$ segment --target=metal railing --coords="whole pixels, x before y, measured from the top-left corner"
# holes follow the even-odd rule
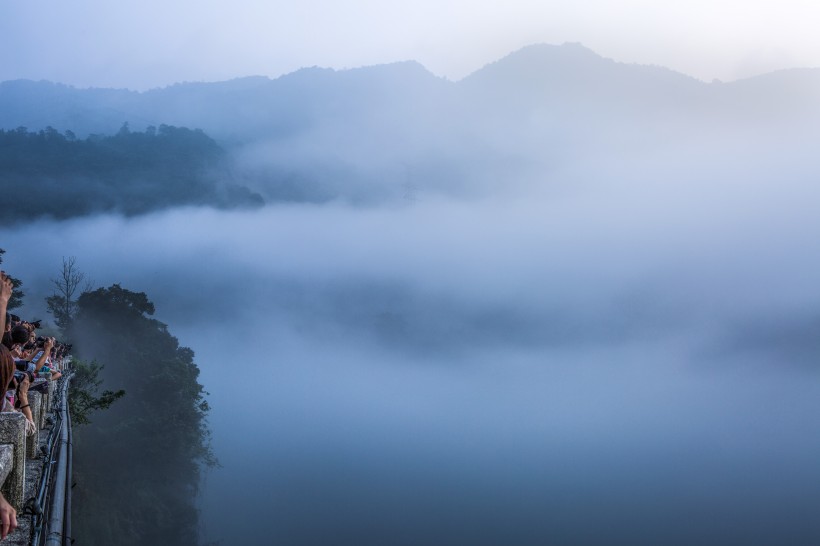
[[[54,393],[54,399],[51,403],[50,414],[52,425],[45,443],[39,448],[44,456],[42,473],[38,484],[36,496],[27,503],[26,509],[32,516],[32,533],[30,545],[35,546],[51,546],[71,544],[71,506],[72,436],[70,415],[68,409],[68,388],[73,372],[68,368],[60,379]]]

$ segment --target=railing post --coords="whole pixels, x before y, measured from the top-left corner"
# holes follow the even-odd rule
[[[22,509],[25,479],[26,445],[26,419],[22,413],[14,412],[2,412],[0,416],[0,444],[9,444],[13,446],[13,468],[0,489],[7,500],[19,513]]]
[[[43,396],[40,392],[34,391],[29,391],[28,396],[28,400],[32,414],[33,421],[36,429],[35,433],[27,437],[26,446],[27,457],[30,459],[35,459],[38,457],[39,437],[39,432],[42,426],[41,422],[42,412]]]

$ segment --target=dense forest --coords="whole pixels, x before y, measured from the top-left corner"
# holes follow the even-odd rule
[[[165,125],[148,127],[144,132],[133,132],[126,123],[117,134],[110,136],[93,135],[79,140],[70,130],[62,133],[51,127],[33,133],[23,127],[11,131],[0,130],[0,191],[12,200],[10,206],[6,207],[1,221],[8,223],[45,217],[65,218],[101,212],[116,212],[132,215],[175,206],[206,205],[220,207],[255,206],[263,204],[261,196],[234,182],[228,157],[215,141],[201,131]]]
[[[83,398],[92,407],[112,405],[108,410],[90,414],[90,424],[74,427],[74,478],[76,482],[73,517],[75,538],[85,545],[194,545],[198,543],[198,513],[195,504],[202,469],[213,462],[206,423],[208,408],[192,349],[181,347],[163,323],[151,317],[155,309],[144,293],[137,293],[115,285],[84,293],[77,299],[77,313],[66,334],[75,344],[75,354],[86,362],[80,365],[74,393],[97,388],[101,382],[126,393],[107,391],[97,400]]]

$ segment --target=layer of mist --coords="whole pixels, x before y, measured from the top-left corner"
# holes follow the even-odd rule
[[[364,209],[340,205],[277,206],[246,213],[185,209],[130,220],[111,216],[60,223],[37,223],[3,236],[9,270],[24,272],[33,305],[59,255],[72,253],[100,286],[116,282],[151,295],[158,317],[195,350],[211,400],[214,447],[224,467],[211,473],[203,494],[203,536],[226,544],[282,542],[292,544],[545,543],[716,543],[741,540],[749,544],[820,536],[808,508],[820,499],[820,475],[814,463],[820,452],[811,417],[818,409],[816,330],[820,293],[812,274],[820,258],[809,241],[819,222],[811,210],[813,187],[749,174],[755,192],[722,192],[705,202],[702,190],[671,199],[669,190],[613,193],[601,191],[466,202],[444,201],[414,202],[402,207]]]

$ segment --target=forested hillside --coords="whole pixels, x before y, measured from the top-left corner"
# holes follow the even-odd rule
[[[75,490],[74,535],[82,544],[99,546],[160,544],[170,546],[198,544],[198,512],[195,505],[202,467],[212,462],[205,419],[208,411],[203,388],[198,381],[199,370],[193,359],[193,350],[179,345],[163,323],[151,318],[155,308],[146,296],[114,285],[82,294],[78,301],[78,312],[67,335],[75,342],[75,353],[82,359],[94,359],[104,367],[99,376],[107,388],[124,389],[126,394],[107,410],[93,415],[91,424],[76,427],[74,438]]]
[[[116,212],[132,215],[169,207],[188,205],[207,205],[219,207],[250,206],[262,204],[262,197],[233,182],[229,162],[224,151],[202,131],[164,125],[149,127],[143,132],[131,132],[126,124],[113,136],[92,135],[80,140],[70,129],[62,133],[51,127],[35,132],[22,128],[8,131],[0,130],[0,191],[12,200],[1,218],[4,223],[47,217],[64,218],[102,212]]]

